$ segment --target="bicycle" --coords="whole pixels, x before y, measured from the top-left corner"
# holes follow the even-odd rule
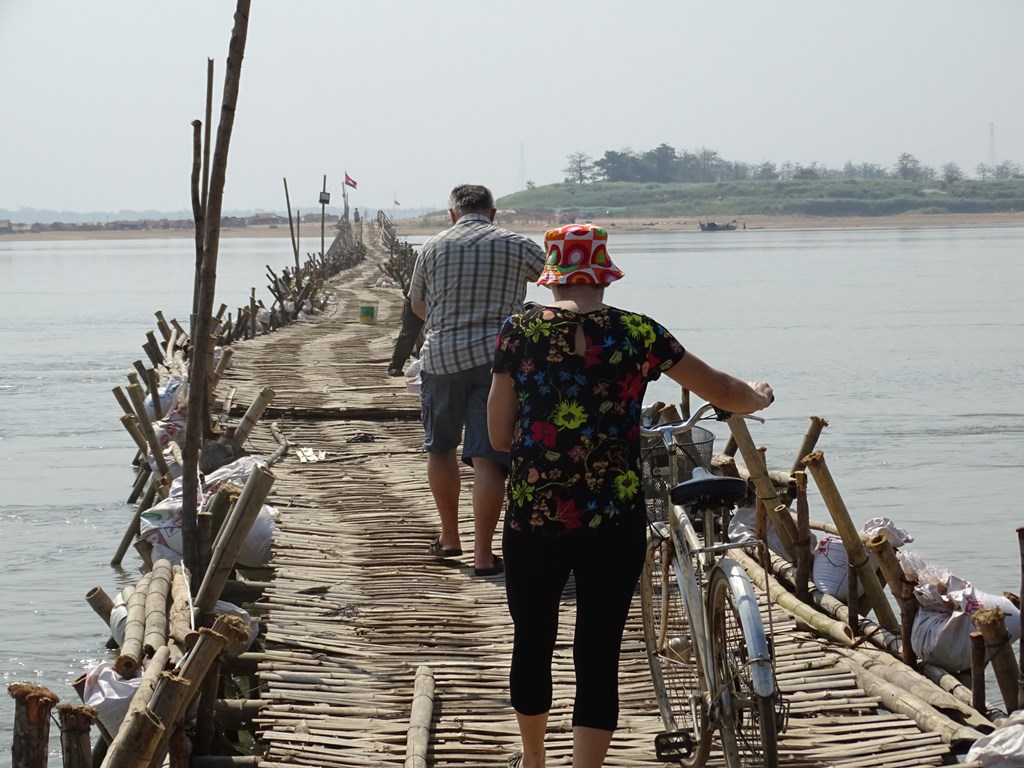
[[[641,580],[641,598],[645,641],[654,687],[665,729],[655,740],[657,759],[690,768],[702,767],[709,756],[713,734],[717,731],[728,768],[778,766],[777,738],[786,720],[786,709],[776,686],[773,654],[749,577],[727,551],[736,547],[765,546],[760,542],[728,543],[726,515],[733,505],[747,496],[747,482],[739,478],[713,476],[709,471],[715,434],[696,424],[715,409],[718,419],[746,428],[741,416],[730,417],[706,403],[686,421],[641,428],[645,491],[650,490],[655,497],[648,500],[650,531],[647,559]]]

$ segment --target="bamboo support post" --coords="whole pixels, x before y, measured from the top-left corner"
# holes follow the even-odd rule
[[[158,484],[155,477],[151,477],[145,494],[137,506],[115,553],[110,562],[112,566],[119,566],[122,562],[125,554],[140,531],[141,514],[152,505],[157,490]]]
[[[124,428],[138,448],[139,452],[144,456],[147,452],[149,447],[143,434],[139,426],[139,422],[134,413],[130,415],[128,414],[123,415],[120,420]]]
[[[257,311],[255,291],[255,288],[251,288],[249,309],[250,317],[250,333],[252,338],[256,337],[258,332]]]
[[[126,501],[127,504],[134,504],[144,490],[152,474],[152,470],[147,463],[142,463],[138,469],[136,478],[133,485],[132,491]]]
[[[813,556],[810,550],[810,538],[809,509],[807,497],[807,482],[806,473],[802,471],[793,472],[796,489],[796,518],[797,540],[799,558],[796,563],[796,582],[795,586],[797,598],[807,601],[813,561]]]
[[[1012,650],[1012,639],[1005,626],[1005,612],[998,608],[984,608],[974,613],[973,622],[984,637],[987,652],[1007,712],[1012,714],[1018,707],[1018,680],[1021,671]]]
[[[222,350],[220,359],[215,369],[213,377],[213,385],[216,386],[219,382],[229,364],[234,352],[233,348],[226,348]]]
[[[153,408],[155,421],[163,418],[163,413],[160,400],[159,385],[159,380],[156,370],[151,368],[147,370],[147,379],[149,386],[149,393]]]
[[[820,417],[811,415],[808,428],[803,437],[801,445],[798,450],[790,471],[794,473],[801,469],[803,465],[803,459],[809,455],[814,449],[816,445],[823,428],[828,426],[828,421]]]
[[[156,337],[152,331],[147,331],[146,336],[147,344],[154,354],[151,358],[154,367],[161,365],[164,361],[161,350],[161,346],[157,341]]]
[[[273,473],[258,465],[250,475],[235,506],[216,539],[210,565],[199,589],[195,602],[198,615],[203,618],[211,612],[236,561],[238,553],[275,480]]]
[[[838,530],[848,554],[848,562],[857,569],[860,583],[863,588],[868,605],[874,610],[880,624],[891,632],[898,631],[900,626],[883,591],[859,532],[854,526],[847,509],[832,478],[821,452],[816,451],[804,458],[803,462],[810,470],[813,478]]]
[[[168,616],[168,634],[180,647],[187,650],[194,645],[195,637],[192,604],[190,600],[188,578],[180,565],[174,565],[171,586],[171,604]]]
[[[166,342],[171,336],[171,329],[165,320],[162,311],[158,310],[153,314],[155,315],[157,328]]]
[[[100,768],[150,768],[157,748],[164,732],[164,727],[158,718],[147,707],[129,712],[109,747]]]
[[[910,641],[914,619],[917,613],[918,604],[913,595],[914,584],[908,580],[896,556],[895,550],[886,534],[880,533],[868,539],[865,543],[875,562],[880,568],[892,595],[896,598],[900,611],[900,627],[904,662],[912,666],[917,662]]]
[[[16,682],[8,687],[9,694],[15,701],[15,710],[14,731],[12,739],[12,768],[45,768],[47,764],[50,723],[50,713],[59,702],[58,696],[45,688]]]
[[[428,768],[427,756],[430,739],[430,727],[434,704],[434,694],[435,684],[432,670],[424,665],[417,667],[409,727],[407,732],[405,768]]]
[[[86,601],[94,611],[104,622],[109,627],[111,613],[114,607],[114,603],[107,593],[99,586],[95,586],[86,593],[85,597]]]
[[[136,412],[140,428],[148,446],[150,454],[153,458],[158,472],[162,476],[168,474],[168,468],[160,445],[151,422],[147,416],[142,398],[141,387],[133,382],[127,389],[129,398]]]
[[[797,559],[796,546],[796,528],[788,510],[781,504],[774,485],[768,476],[766,468],[753,442],[742,415],[733,415],[728,420],[729,427],[746,464],[751,480],[773,523],[777,534],[790,561],[795,563]]]
[[[113,395],[118,403],[122,408],[125,414],[126,415],[135,416],[135,411],[121,387],[114,387],[112,390]]]
[[[135,677],[143,658],[143,646],[145,630],[146,602],[151,574],[145,574],[139,581],[127,604],[128,615],[125,626],[125,634],[119,654],[114,663],[114,669],[122,678],[129,679]]]
[[[63,762],[63,768],[92,768],[92,750],[90,738],[91,727],[98,719],[96,710],[90,707],[65,703],[61,703],[56,706],[60,730],[60,739]]]
[[[147,391],[149,390],[148,370],[140,360],[134,360],[132,364],[136,371],[137,375],[136,381],[143,383],[144,381]]]
[[[861,614],[860,601],[860,588],[858,574],[858,568],[849,562],[847,566],[848,574],[847,578],[848,592],[847,602],[851,621],[851,625],[856,635],[860,636],[860,618]]]
[[[236,427],[233,439],[237,445],[242,446],[251,431],[275,396],[275,392],[272,388],[266,387],[261,390],[248,409],[240,422]]]
[[[182,327],[176,319],[172,319],[170,322],[172,326],[178,333],[181,338],[191,338],[187,331]]]
[[[147,655],[152,656],[157,649],[166,645],[168,637],[168,605],[172,575],[171,563],[166,559],[160,559],[154,563],[145,603],[145,616],[143,648]]]
[[[193,746],[195,754],[211,754],[215,735],[214,711],[217,702],[220,684],[221,662],[219,656],[213,663],[201,682],[198,706],[196,710],[196,729]]]
[[[986,656],[985,639],[980,631],[972,631],[970,635],[971,663],[970,673],[971,677],[972,706],[980,712],[986,712],[986,682],[985,678]]]

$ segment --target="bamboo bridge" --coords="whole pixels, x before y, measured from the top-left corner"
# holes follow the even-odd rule
[[[331,281],[336,299],[322,315],[235,345],[233,359],[220,384],[226,410],[235,417],[267,387],[274,398],[245,447],[264,457],[288,447],[272,468],[275,480],[268,502],[282,511],[272,559],[272,578],[257,609],[267,626],[264,650],[258,656],[258,690],[241,695],[258,701],[257,728],[265,752],[257,763],[264,768],[303,766],[501,766],[518,747],[518,733],[506,686],[512,636],[501,577],[474,578],[471,557],[440,562],[426,552],[438,521],[426,480],[418,397],[385,373],[399,325],[402,300],[398,290],[373,287],[384,251],[372,249],[366,261]],[[781,765],[889,768],[948,764],[992,723],[964,702],[963,687],[954,681],[942,689],[883,651],[826,641],[775,605],[772,614],[779,685],[789,705],[788,727],[779,739]],[[638,596],[626,630],[621,667],[621,717],[606,766],[655,765],[654,737],[662,728],[646,662]],[[570,765],[571,742],[573,594],[569,583],[554,662],[555,696],[550,721],[548,765]],[[462,498],[465,535],[472,539],[467,473]],[[376,323],[360,323],[359,306],[376,302]],[[416,727],[412,713],[426,709],[427,722]],[[713,752],[709,765],[722,765],[721,755]]]

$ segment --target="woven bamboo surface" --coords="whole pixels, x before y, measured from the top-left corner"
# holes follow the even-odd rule
[[[421,664],[431,668],[436,684],[428,761],[433,766],[502,766],[519,744],[515,719],[508,701],[507,671],[512,644],[502,577],[477,578],[472,571],[471,473],[465,473],[461,520],[466,557],[438,562],[426,552],[436,528],[436,514],[426,481],[417,396],[406,391],[404,380],[385,375],[398,325],[402,298],[397,291],[370,287],[379,273],[372,252],[368,262],[335,279],[336,302],[321,316],[235,346],[233,364],[220,385],[219,396],[230,391],[233,413],[243,411],[262,387],[277,392],[271,410],[251,433],[248,450],[269,457],[286,438],[290,449],[272,469],[276,478],[269,501],[282,511],[272,563],[274,573],[264,606],[268,623],[267,652],[259,671],[265,708],[259,719],[265,766],[403,766],[416,671]],[[925,766],[941,764],[950,752],[937,735],[922,733],[909,718],[880,711],[826,646],[776,609],[774,628],[780,685],[790,705],[789,727],[779,740],[782,763],[788,766]],[[652,740],[661,727],[644,652],[637,595],[627,629],[622,655],[620,721],[606,766],[656,765]],[[563,601],[562,626],[554,660],[555,694],[549,729],[548,766],[570,766],[571,743],[573,594],[571,582]],[[359,304],[378,302],[376,324],[358,323]],[[312,463],[299,460],[300,447],[324,458]],[[714,751],[709,765],[723,764]]]

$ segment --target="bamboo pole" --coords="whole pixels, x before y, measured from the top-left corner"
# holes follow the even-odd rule
[[[866,540],[866,546],[879,566],[892,594],[897,600],[900,611],[900,625],[903,662],[915,667],[917,660],[912,647],[911,639],[914,620],[917,614],[918,604],[913,595],[914,583],[908,580],[896,556],[895,549],[886,535],[881,533]]]
[[[164,731],[164,726],[147,707],[129,712],[110,746],[100,768],[150,768],[156,750]]]
[[[121,387],[113,387],[112,392],[119,405],[121,405],[125,415],[135,416],[135,411]]]
[[[813,451],[816,445],[823,428],[828,426],[828,421],[820,417],[812,415],[810,421],[808,428],[803,437],[801,445],[794,459],[790,472],[795,473],[803,467],[802,460]]]
[[[184,564],[194,578],[198,578],[195,568],[198,558],[197,523],[197,500],[199,488],[198,467],[199,454],[204,437],[210,433],[207,409],[209,398],[206,390],[212,355],[212,312],[215,290],[221,217],[228,151],[235,116],[242,63],[247,35],[250,0],[237,0],[234,22],[229,48],[216,146],[211,167],[210,190],[205,213],[205,230],[200,299],[197,313],[190,381],[183,467],[183,494],[182,527]]]
[[[157,327],[165,341],[171,338],[171,329],[168,325],[161,310],[154,311]]]
[[[222,377],[224,372],[228,366],[233,355],[233,348],[226,348],[222,350],[221,357],[214,371],[213,383],[215,387]]]
[[[973,614],[973,622],[984,637],[987,651],[1007,712],[1011,713],[1018,709],[1017,687],[1020,670],[1012,650],[1012,639],[1005,626],[1005,612],[998,608],[982,608]]]
[[[160,559],[154,563],[145,603],[145,618],[143,648],[147,655],[153,655],[157,649],[166,645],[168,637],[168,603],[170,592],[172,574],[171,563],[166,559]]]
[[[148,452],[148,445],[139,426],[139,422],[137,418],[134,414],[129,415],[125,413],[120,420],[123,427],[135,443],[139,451],[143,456]]]
[[[164,358],[162,354],[161,347],[152,331],[147,331],[146,333],[147,345],[152,351],[151,361],[154,368],[160,365],[164,362]]]
[[[129,679],[134,677],[141,663],[143,656],[143,644],[145,632],[146,602],[151,574],[145,574],[139,581],[127,604],[128,615],[125,626],[125,634],[119,654],[114,663],[114,669],[122,678]]]
[[[60,739],[63,762],[63,768],[92,768],[92,749],[90,739],[91,727],[98,719],[96,710],[91,707],[61,703],[56,706],[60,730]]]
[[[127,504],[134,504],[144,489],[152,474],[152,470],[147,463],[142,463],[137,470],[137,475],[131,492],[126,501]]]
[[[111,613],[114,607],[114,603],[107,593],[99,586],[95,586],[86,593],[85,597],[86,601],[94,611],[104,622],[109,627]]]
[[[793,562],[797,561],[796,544],[796,528],[788,510],[781,504],[774,485],[768,477],[766,468],[753,442],[743,416],[733,414],[728,420],[728,424],[746,464],[751,480],[769,515],[788,558]]]
[[[15,716],[12,743],[12,768],[45,768],[47,764],[50,721],[50,713],[59,701],[58,696],[46,688],[22,683],[16,683],[8,686],[9,695],[15,700]]]
[[[986,683],[985,679],[986,657],[985,639],[980,631],[972,631],[970,635],[971,663],[970,673],[971,677],[972,704],[978,711],[986,712]]]
[[[196,638],[194,630],[192,605],[189,594],[188,578],[180,565],[174,565],[171,586],[171,604],[168,617],[168,635],[183,649],[191,648]]]
[[[799,599],[807,601],[813,561],[810,545],[809,507],[807,497],[807,482],[806,473],[802,471],[793,472],[796,488],[796,521],[798,554],[799,558],[796,563],[796,594]]]
[[[1018,543],[1021,574],[1021,586],[1019,594],[1024,600],[1024,525],[1016,528]],[[1018,677],[1018,703],[1024,703],[1024,676]],[[1020,669],[1024,672],[1024,642],[1019,643],[1019,655],[1018,664]]]
[[[407,732],[405,768],[428,768],[427,756],[430,739],[430,725],[433,711],[435,682],[432,670],[424,665],[417,667],[409,727]]]
[[[149,392],[152,403],[154,414],[154,420],[160,420],[163,416],[162,406],[160,400],[158,376],[156,370],[151,368],[147,370],[147,379],[149,387]]]
[[[235,506],[216,539],[210,565],[199,589],[195,602],[198,615],[205,621],[205,616],[211,613],[228,577],[236,562],[238,553],[275,480],[274,474],[262,466],[256,466],[250,475]]]
[[[886,598],[865,547],[860,534],[853,524],[848,511],[832,478],[821,452],[816,451],[804,458],[803,463],[809,468],[821,495],[835,523],[848,554],[848,561],[856,568],[869,606],[873,608],[880,624],[892,632],[897,631],[900,626]]]
[[[276,393],[272,388],[266,387],[261,390],[248,409],[240,422],[235,429],[233,440],[238,446],[242,446],[253,428],[274,398]]]
[[[141,387],[134,383],[129,385],[127,389],[129,398],[135,410],[141,432],[149,448],[150,454],[153,458],[156,465],[156,469],[160,476],[168,475],[168,467],[160,445],[151,422],[147,416],[142,398]]]

